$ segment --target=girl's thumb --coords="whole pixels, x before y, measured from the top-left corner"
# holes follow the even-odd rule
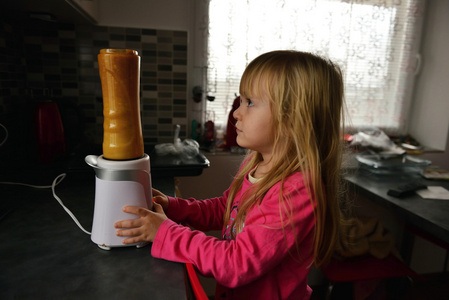
[[[162,213],[163,211],[163,210],[162,206],[158,203],[154,201],[153,200],[154,210],[155,211],[159,213]]]

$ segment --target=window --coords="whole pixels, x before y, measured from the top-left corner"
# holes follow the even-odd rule
[[[292,49],[311,52],[328,57],[341,66],[344,75],[346,103],[348,112],[347,121],[349,126],[356,128],[376,126],[390,133],[406,133],[414,74],[417,70],[419,41],[424,5],[420,0],[400,1],[377,0],[362,1],[286,0],[282,1],[264,0],[230,1],[209,0],[209,25],[207,79],[207,93],[215,95],[215,101],[207,103],[207,111],[215,116],[215,124],[224,126],[233,101],[238,91],[240,78],[246,65],[258,55],[271,50]]]

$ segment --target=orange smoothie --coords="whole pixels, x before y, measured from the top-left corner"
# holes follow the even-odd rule
[[[126,160],[139,158],[143,156],[144,149],[140,115],[140,58],[136,50],[118,49],[102,49],[98,55],[99,70],[102,88],[103,98],[104,131],[103,144],[103,156],[108,159],[115,160]]]

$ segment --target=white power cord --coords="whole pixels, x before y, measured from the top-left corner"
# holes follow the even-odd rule
[[[71,217],[81,230],[88,234],[92,234],[89,232],[83,228],[83,227],[71,211],[65,206],[60,198],[56,195],[55,190],[56,185],[57,185],[66,177],[66,173],[62,173],[55,178],[51,186],[40,186],[21,183],[13,182],[0,182],[0,184],[19,185],[30,187],[34,188],[41,189],[51,188],[54,197],[69,215]],[[5,132],[5,136],[4,140],[0,143],[0,147],[4,145],[8,138],[8,131],[6,127],[0,123],[0,127],[2,127],[3,128]]]
[[[54,197],[60,204],[69,215],[82,231],[86,232],[85,233],[90,235],[92,233],[88,231],[84,229],[84,228],[77,219],[71,211],[65,206],[60,198],[56,195],[55,190],[56,185],[58,184],[66,177],[66,173],[61,173],[63,174],[58,175],[54,180],[51,187],[52,188],[52,192]]]
[[[62,173],[55,178],[50,186],[39,186],[22,183],[12,182],[0,182],[0,184],[19,185],[40,189],[51,188],[54,197],[73,220],[78,226],[81,230],[90,235],[91,233],[83,228],[83,227],[71,211],[65,206],[60,198],[56,195],[55,188],[66,176],[66,173]]]

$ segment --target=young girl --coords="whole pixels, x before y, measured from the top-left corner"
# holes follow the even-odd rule
[[[184,199],[168,197],[153,189],[155,205],[154,211],[136,207],[125,207],[123,211],[138,215],[139,219],[116,222],[116,228],[132,228],[117,230],[117,235],[126,237],[124,244],[145,241],[153,242],[151,253],[154,257],[185,263],[192,263],[204,276],[213,276],[217,282],[216,299],[309,299],[312,290],[307,286],[307,275],[312,264],[320,266],[330,258],[339,232],[340,212],[338,202],[341,147],[341,129],[343,94],[342,76],[339,68],[330,61],[308,53],[292,51],[274,51],[259,56],[248,65],[241,79],[240,88],[241,105],[234,113],[236,121],[237,141],[240,146],[250,149],[231,186],[221,197],[206,200]],[[206,236],[202,231],[192,231],[178,222],[185,222],[199,230],[211,230],[222,229],[222,239]]]

